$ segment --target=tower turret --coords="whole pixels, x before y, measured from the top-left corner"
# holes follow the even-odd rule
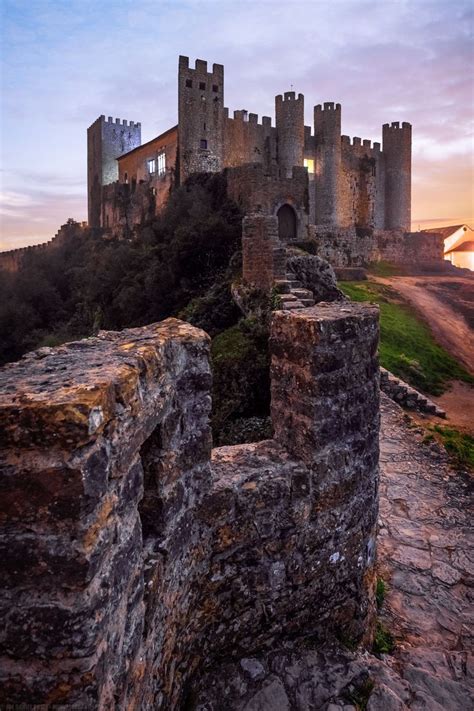
[[[102,188],[106,185],[117,181],[119,177],[117,158],[135,148],[141,145],[141,123],[113,118],[102,115],[88,128],[87,136],[88,158],[88,217],[89,227],[101,227]]]
[[[326,101],[323,106],[319,105],[314,107],[314,130],[316,150],[315,155],[315,224],[340,226],[339,189],[341,170],[341,105]]]
[[[275,97],[275,106],[276,124],[278,147],[278,162],[282,176],[291,177],[293,166],[303,166],[304,158],[304,95],[299,93],[297,99],[294,92],[286,92],[283,96],[279,95]]]
[[[412,127],[410,123],[403,122],[401,126],[398,121],[391,124],[383,124],[383,151],[385,162],[385,229],[392,229],[410,231],[411,223],[411,175]]]
[[[180,56],[178,78],[178,161],[180,182],[184,182],[189,175],[195,172],[217,172],[223,169],[224,86],[224,66],[219,64],[213,64],[212,72],[207,72],[207,62],[197,58],[194,69],[189,67],[189,57]]]

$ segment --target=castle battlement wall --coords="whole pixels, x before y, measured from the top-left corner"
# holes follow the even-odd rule
[[[173,711],[183,707],[185,693],[202,670],[222,658],[257,652],[272,642],[294,636],[369,638],[373,613],[374,558],[378,500],[378,311],[372,306],[344,303],[343,307],[328,304],[294,313],[276,312],[271,332],[273,441],[211,450],[209,339],[205,333],[174,319],[140,329],[109,333],[53,349],[42,349],[0,370],[0,458],[2,465],[0,518],[2,641],[0,679],[2,699],[11,704],[50,704],[94,708],[134,708]]]
[[[46,253],[64,244],[66,240],[80,238],[88,226],[87,222],[80,223],[70,220],[61,227],[53,238],[47,242],[7,251],[0,253],[0,270],[11,272],[17,272],[21,267],[24,261],[29,255],[41,253]]]

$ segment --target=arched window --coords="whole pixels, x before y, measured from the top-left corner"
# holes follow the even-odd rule
[[[280,241],[285,243],[296,239],[297,235],[297,220],[295,211],[290,205],[284,204],[279,209],[277,213],[278,220],[279,234]]]

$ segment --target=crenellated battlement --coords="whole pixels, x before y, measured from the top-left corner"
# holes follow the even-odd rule
[[[397,121],[390,124],[389,123],[383,124],[383,131],[394,132],[411,131],[412,125],[408,122],[402,122],[401,127],[399,122]]]
[[[289,92],[286,92],[282,95],[277,95],[275,98],[276,103],[283,103],[288,101],[299,102],[304,101],[304,94],[299,93],[296,99],[296,94],[293,90]]]
[[[330,111],[335,112],[340,112],[341,110],[341,105],[340,103],[328,102],[324,102],[323,106],[322,104],[315,105],[314,110],[316,112]]]
[[[17,272],[21,267],[23,260],[29,255],[41,253],[54,249],[62,245],[68,239],[80,237],[88,227],[88,222],[76,222],[71,219],[63,225],[62,225],[53,238],[46,242],[6,251],[0,253],[0,270],[11,272]]]
[[[195,67],[193,68],[189,66],[189,57],[180,55],[179,58],[179,71],[189,74],[194,73],[198,74],[223,78],[224,72],[224,68],[222,64],[213,63],[211,72],[208,71],[208,65],[207,61],[199,59],[195,59]]]
[[[141,123],[139,122],[129,121],[125,119],[115,118],[111,116],[105,117],[105,115],[101,115],[98,120],[102,121],[102,122],[107,124],[111,124],[115,126],[119,125],[121,126],[133,128],[141,128]]]
[[[186,692],[210,665],[246,652],[247,657],[286,639],[325,639],[344,634],[352,640],[370,640],[375,611],[373,596],[378,496],[379,380],[377,356],[378,308],[364,304],[336,302],[299,310],[274,312],[270,340],[273,438],[261,442],[212,449],[210,422],[212,382],[209,335],[178,319],[120,332],[101,332],[95,337],[35,352],[0,370],[0,411],[2,494],[0,498],[2,567],[1,608],[8,611],[3,624],[3,663],[0,670],[0,695],[19,708],[55,705],[72,709],[184,709]],[[246,225],[250,246],[266,248],[278,242],[277,219],[253,215]]]
[[[260,124],[257,118],[259,118],[258,114],[249,112],[246,110],[234,110],[232,116],[229,115],[230,111],[226,106],[223,110],[224,118],[229,121],[234,122],[239,122],[253,125],[261,127],[271,127],[272,123],[271,117],[266,116],[262,116]]]

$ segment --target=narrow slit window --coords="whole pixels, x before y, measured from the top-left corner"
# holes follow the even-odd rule
[[[186,87],[188,88],[192,88],[192,80],[190,79],[186,79]]]
[[[166,171],[166,159],[165,152],[163,152],[158,155],[157,161],[158,165],[158,175],[163,175]]]
[[[200,148],[203,149],[207,149],[207,140],[205,139],[201,139],[200,142]]]
[[[148,159],[147,163],[148,167],[148,171],[151,175],[152,174],[156,172],[156,160],[154,159]]]

